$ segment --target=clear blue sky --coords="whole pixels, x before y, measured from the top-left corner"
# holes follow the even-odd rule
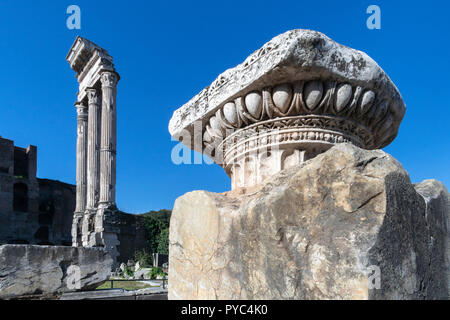
[[[32,144],[38,146],[38,176],[75,184],[76,114],[73,104],[76,98],[77,84],[74,73],[64,59],[76,36],[81,35],[106,48],[113,57],[121,79],[118,86],[118,129],[117,202],[120,209],[130,212],[142,212],[152,209],[171,208],[177,197],[191,190],[200,189],[221,192],[230,189],[229,179],[218,165],[173,165],[170,156],[173,147],[167,127],[172,112],[209,84],[223,71],[240,63],[251,53],[275,36],[290,29],[303,28],[321,31],[339,43],[364,51],[384,69],[399,89],[408,108],[396,140],[384,150],[398,159],[409,172],[413,183],[434,177],[450,187],[449,97],[450,51],[450,6],[447,1],[280,1],[80,1],[31,1],[0,0],[0,135],[23,147]],[[66,9],[71,3],[81,7],[81,30],[68,30],[66,26]],[[366,26],[366,8],[373,3],[381,7],[381,30],[369,30]]]

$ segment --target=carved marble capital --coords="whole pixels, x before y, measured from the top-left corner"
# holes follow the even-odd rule
[[[103,71],[100,78],[102,85],[102,87],[108,87],[115,88],[119,79],[119,77],[117,73],[115,72],[107,71]]]
[[[195,138],[182,140],[187,146],[208,156],[224,168],[232,180],[232,188],[253,186],[263,181],[262,177],[266,177],[292,165],[299,164],[327,150],[335,144],[347,142],[366,149],[384,148],[395,139],[406,108],[398,90],[381,68],[363,52],[340,45],[321,33],[309,30],[292,30],[274,38],[250,56],[241,64],[224,72],[209,86],[176,111],[169,123],[169,132],[176,138],[184,135],[180,132],[187,132],[195,136],[195,123],[202,123],[202,143],[196,143]]]
[[[87,121],[88,115],[88,106],[83,102],[76,102],[75,105],[77,112],[77,116],[78,120],[85,121]]]
[[[86,91],[89,103],[90,104],[98,105],[98,107],[101,103],[101,92],[98,90],[94,88],[87,88]]]

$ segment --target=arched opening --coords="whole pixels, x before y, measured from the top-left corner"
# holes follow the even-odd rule
[[[27,212],[28,210],[28,188],[26,184],[22,183],[16,183],[15,185],[14,183],[13,194],[13,209],[14,211]]]

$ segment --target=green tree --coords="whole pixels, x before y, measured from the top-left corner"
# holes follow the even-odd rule
[[[147,239],[149,247],[150,253],[157,253],[159,248],[158,248],[160,240],[160,235],[162,231],[169,228],[171,211],[167,210],[161,210],[159,211],[152,211],[145,214],[145,226],[147,235]]]
[[[144,248],[144,250],[135,252],[135,261],[138,261],[141,267],[143,268],[147,268],[152,266],[153,265],[153,261],[151,253],[150,255]]]
[[[158,239],[158,243],[157,252],[163,254],[168,254],[169,246],[169,228],[166,228],[160,232]]]

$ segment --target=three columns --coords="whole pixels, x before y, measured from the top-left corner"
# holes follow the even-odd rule
[[[97,217],[99,209],[115,209],[115,202],[117,123],[116,100],[116,86],[119,79],[117,73],[110,71],[103,71],[100,76],[101,90],[90,88],[86,89],[88,100],[88,108],[84,102],[76,103],[78,116],[77,121],[77,179],[76,208],[72,230],[73,246],[99,246],[98,239],[93,233],[103,229],[102,220]]]

